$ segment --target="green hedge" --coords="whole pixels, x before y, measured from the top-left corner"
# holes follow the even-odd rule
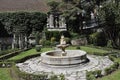
[[[0,56],[0,60],[5,60],[9,58],[17,55],[24,51],[26,51],[30,49],[30,48],[26,49],[20,50],[17,51],[6,54],[7,55]]]
[[[32,55],[30,55],[18,60],[12,60],[17,63],[21,63],[29,59],[40,56],[40,53]]]
[[[37,52],[40,52],[41,50],[42,45],[36,45],[35,48]]]
[[[4,28],[5,26],[5,30],[6,28],[9,34],[10,33],[14,32],[14,30],[18,30],[18,31],[22,30],[23,31],[28,35],[32,32],[32,29],[35,29],[37,31],[42,31],[46,24],[47,15],[45,13],[37,12],[2,12],[4,13],[0,13],[0,21],[2,24]]]
[[[9,68],[13,66],[13,62],[9,62],[3,61],[1,62],[0,63],[0,68]]]
[[[47,31],[45,32],[47,40],[51,40],[52,36],[53,37],[57,40],[55,41],[59,41],[62,34],[63,35],[66,37],[69,37],[70,39],[71,36],[69,32],[67,31],[60,31],[62,32],[58,31]]]
[[[90,71],[86,73],[86,76],[87,80],[96,80],[96,78],[101,77],[102,77],[101,71],[102,72],[101,70],[97,70],[95,71]]]
[[[108,68],[105,69],[105,75],[107,75],[111,73],[112,73],[112,72],[117,70],[119,66],[119,63],[115,62],[117,63],[115,63]]]
[[[90,71],[86,73],[86,76],[87,80],[97,80],[95,79],[103,76],[101,73],[103,71],[99,70],[95,70],[97,71]],[[103,74],[106,75],[113,73],[112,72],[117,70],[119,67],[119,63],[118,62],[114,62],[114,64],[109,67],[104,69],[105,73]],[[111,58],[113,59],[113,57]],[[115,60],[113,60],[113,61],[114,61]]]
[[[106,56],[110,53],[106,53],[96,52],[89,52],[91,53],[87,52],[89,54],[100,56]]]
[[[15,71],[18,75],[20,79],[25,80],[65,80],[65,76],[63,74],[57,75],[52,72],[51,71],[51,76],[48,76],[48,74],[44,72],[42,72],[38,74],[32,74],[20,71],[16,66],[13,66],[13,70],[15,70]]]
[[[18,50],[17,47],[16,49],[12,49],[0,51],[0,56],[13,52]]]
[[[107,44],[106,36],[105,36],[103,32],[97,32],[92,34],[91,34],[89,38],[90,43],[94,44],[96,46],[106,46]]]

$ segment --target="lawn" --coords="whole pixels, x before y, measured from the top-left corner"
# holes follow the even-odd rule
[[[10,72],[10,68],[0,68],[0,80],[13,80],[11,77]]]
[[[34,49],[31,49],[27,51],[23,52],[16,56],[10,58],[7,60],[18,60],[25,57],[26,56],[37,54],[39,54],[39,53],[47,51],[52,50],[52,48],[43,48],[42,47],[41,52],[35,52],[37,51],[33,48]]]
[[[26,56],[32,55],[40,53],[47,51],[52,50],[52,48],[43,48],[42,47],[41,52],[35,52],[37,51],[33,48],[34,49],[31,49],[27,51],[23,52],[16,56],[10,58],[7,60],[18,60],[25,57]],[[98,53],[103,54],[107,52],[108,52],[108,51],[100,49],[93,48],[84,46],[79,47],[82,49],[80,50],[83,50],[89,53],[96,53],[94,52]],[[71,46],[66,49],[72,50],[71,49],[75,50],[77,48],[73,46]]]
[[[116,58],[115,60],[117,63],[118,61],[120,65],[120,58]]]
[[[17,60],[25,57],[26,56],[37,54],[47,51],[49,51],[53,49],[51,48],[43,48],[42,47],[41,52],[37,53],[39,52],[35,52],[37,51],[33,48],[34,49],[31,49],[27,51],[23,52],[18,55],[8,59],[11,60]],[[94,53],[95,52],[101,54],[107,53],[108,51],[107,50],[99,49],[91,47],[85,46],[80,46],[80,49],[85,51],[89,53]],[[0,68],[0,80],[13,80],[10,76],[10,70],[7,68]],[[120,70],[117,71],[112,73],[112,74],[96,80],[120,80]],[[66,49],[71,50],[76,50],[76,47],[74,46],[70,46]],[[120,62],[120,59],[119,58],[115,60]]]
[[[109,75],[102,78],[96,80],[120,80],[120,70],[119,70],[117,71],[116,71]]]
[[[90,54],[91,53],[96,53],[94,52],[99,53],[103,54],[109,52],[107,50],[99,49],[91,47],[84,46],[80,46],[80,49],[85,51]],[[75,51],[76,47],[71,46],[66,49],[74,49]]]

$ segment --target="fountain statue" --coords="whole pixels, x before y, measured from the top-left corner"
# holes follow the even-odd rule
[[[62,35],[60,40],[60,44],[56,46],[62,50],[62,52],[61,56],[66,56],[68,54],[65,52],[65,48],[69,46],[69,44],[66,44],[66,39],[65,41],[64,35]]]

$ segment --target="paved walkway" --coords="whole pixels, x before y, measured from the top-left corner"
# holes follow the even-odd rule
[[[107,67],[108,67],[114,63],[110,60],[109,59],[107,56],[104,57],[92,55],[89,55],[87,56],[90,61],[91,62],[89,62],[85,64],[81,64],[74,66],[70,67],[70,66],[65,67],[61,67],[49,66],[41,63],[40,61],[40,57],[35,58],[27,60],[26,62],[17,64],[17,65],[21,71],[26,71],[24,72],[38,74],[45,73],[51,75],[53,73],[58,75],[62,73],[65,75],[66,80],[86,80],[86,71],[102,70],[102,73],[104,73],[104,69]]]

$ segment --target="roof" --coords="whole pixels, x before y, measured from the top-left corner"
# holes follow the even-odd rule
[[[0,0],[0,12],[13,11],[35,11],[46,12],[50,9],[49,8],[46,3],[47,3],[46,0]]]

